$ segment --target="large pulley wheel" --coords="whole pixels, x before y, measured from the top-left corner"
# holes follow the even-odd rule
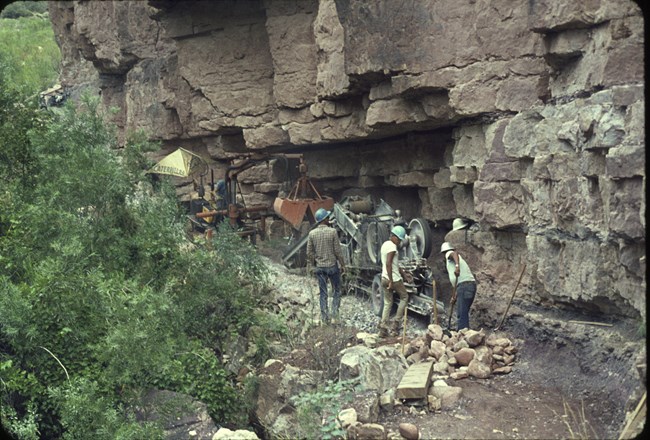
[[[416,247],[416,255],[422,258],[428,258],[431,254],[433,245],[432,240],[432,233],[429,225],[426,219],[420,218],[415,218],[409,222],[408,226],[410,231],[409,236],[409,242]]]
[[[380,252],[382,244],[391,237],[388,225],[383,222],[373,222],[368,225],[366,233],[366,240],[367,252],[370,259],[374,264],[381,264],[381,256]]]
[[[384,303],[383,298],[383,290],[381,284],[381,274],[377,274],[373,280],[371,294],[372,304],[373,308],[373,312],[377,317],[382,315]]]

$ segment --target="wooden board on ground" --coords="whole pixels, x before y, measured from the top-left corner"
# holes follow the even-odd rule
[[[431,374],[434,362],[433,360],[414,364],[408,368],[396,390],[396,398],[401,399],[421,399],[426,398],[431,379]]]

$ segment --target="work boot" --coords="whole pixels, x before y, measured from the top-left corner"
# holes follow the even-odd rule
[[[389,329],[386,324],[387,323],[381,322],[379,322],[378,327],[379,333],[378,331],[378,336],[381,338],[385,338],[389,336]]]
[[[389,332],[391,336],[399,336],[401,328],[401,322],[398,320],[391,320],[389,326],[388,325]]]

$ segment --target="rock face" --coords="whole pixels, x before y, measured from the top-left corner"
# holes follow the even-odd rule
[[[181,145],[212,159],[216,169],[224,169],[227,152],[293,149],[304,153],[313,182],[336,200],[344,191],[358,187],[400,209],[407,216],[429,219],[440,242],[456,216],[469,219],[475,226],[446,236],[462,246],[480,284],[477,301],[507,298],[525,262],[527,266],[517,296],[535,302],[553,303],[645,321],[645,219],[644,18],[638,6],[630,0],[575,2],[570,0],[506,1],[337,0],[165,1],[50,2],[50,17],[63,54],[61,82],[76,93],[86,86],[101,94],[104,106],[119,108],[113,119],[122,134],[141,129],[164,144],[162,155]],[[252,198],[272,200],[281,180],[271,167],[252,174],[243,189]],[[434,274],[444,286],[446,276],[435,254]]]

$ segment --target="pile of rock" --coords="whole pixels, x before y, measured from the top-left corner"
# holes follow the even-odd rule
[[[412,364],[424,361],[435,361],[433,368],[434,373],[440,376],[447,375],[451,378],[457,380],[472,376],[483,380],[493,374],[506,374],[511,372],[516,357],[517,349],[509,339],[494,333],[487,335],[483,329],[478,331],[467,329],[445,332],[440,325],[433,324],[428,326],[427,332],[422,336],[410,341],[404,348],[404,355],[408,363]]]
[[[495,334],[486,335],[485,330],[444,331],[440,325],[429,325],[425,334],[407,343],[403,348],[403,357],[400,343],[393,346],[377,346],[380,342],[375,335],[360,333],[356,336],[361,344],[342,351],[340,375],[342,379],[359,378],[366,391],[363,399],[354,399],[355,404],[348,408],[344,408],[339,415],[339,422],[349,438],[358,440],[380,438],[390,439],[419,438],[417,426],[402,423],[398,432],[387,431],[384,426],[377,423],[380,409],[388,411],[397,406],[408,405],[410,400],[400,397],[402,384],[396,384],[405,373],[414,369],[421,371],[427,385],[421,389],[422,393],[416,406],[411,406],[409,412],[423,414],[453,408],[462,396],[462,387],[447,384],[449,379],[460,380],[471,376],[480,379],[488,378],[493,374],[505,374],[512,371],[517,349],[509,339]],[[418,410],[422,403],[422,399],[426,399],[426,409]],[[409,392],[417,392],[416,388],[409,388]],[[378,395],[378,401],[371,394]]]

